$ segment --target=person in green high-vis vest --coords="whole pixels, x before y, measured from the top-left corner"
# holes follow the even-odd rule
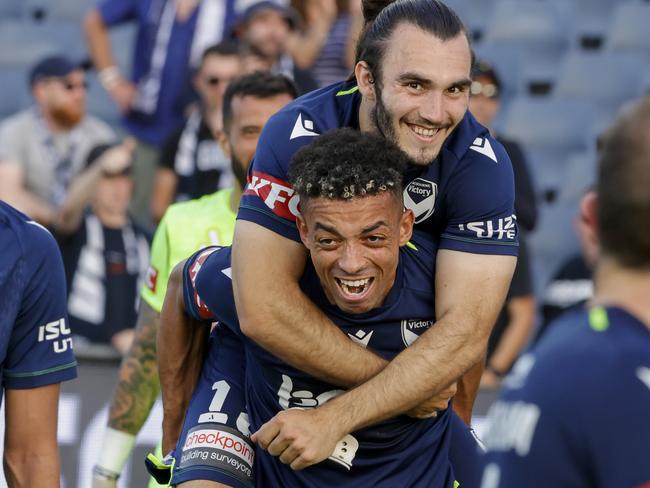
[[[259,135],[268,118],[297,96],[296,89],[292,82],[283,76],[264,73],[253,73],[233,81],[225,92],[223,108],[223,132],[219,135],[221,143],[230,156],[236,181],[233,188],[225,189],[198,199],[174,204],[167,209],[155,233],[151,253],[151,261],[145,283],[141,291],[141,301],[134,342],[119,370],[119,381],[111,401],[107,429],[93,473],[93,488],[115,488],[121,472],[132,451],[137,434],[146,420],[160,390],[156,361],[156,335],[169,276],[174,266],[200,248],[210,245],[231,245],[236,214],[248,166],[254,155]],[[152,479],[149,487],[161,486]]]

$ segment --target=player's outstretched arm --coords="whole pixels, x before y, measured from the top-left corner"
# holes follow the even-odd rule
[[[351,387],[359,384],[371,377],[383,368],[387,362],[352,341],[321,312],[300,290],[299,281],[305,266],[308,251],[300,244],[285,238],[257,224],[247,221],[237,220],[232,254],[233,266],[233,288],[238,315],[242,332],[266,349],[294,367],[327,382],[344,387]]]
[[[108,428],[103,442],[99,460],[95,469],[97,479],[93,480],[94,486],[105,486],[108,478],[115,479],[111,482],[115,487],[115,481],[121,472],[133,448],[136,436],[144,424],[152,408],[160,388],[158,380],[156,354],[156,336],[161,315],[151,308],[143,299],[140,304],[133,342],[127,354],[122,361],[118,375],[118,383],[112,397],[109,410]]]
[[[351,431],[396,415],[412,407],[464,374],[483,357],[490,331],[504,302],[517,259],[512,256],[474,254],[443,249],[438,252],[436,278],[436,299],[438,320],[435,325],[425,332],[413,345],[402,352],[379,374],[366,383],[338,399],[333,400],[330,408],[337,408],[347,419]],[[419,375],[411,375],[408,371],[419,371]]]
[[[58,383],[36,388],[24,389],[6,389],[5,424],[4,470],[6,481],[10,487],[59,487],[60,466],[57,438],[58,404],[60,385]]]
[[[416,341],[392,360],[380,373],[358,387],[313,410],[281,412],[251,437],[256,442],[260,442],[294,469],[301,469],[324,460],[330,455],[339,439],[351,432],[408,411],[450,384],[467,371],[482,358],[491,329],[505,298],[517,259],[511,256],[480,255],[440,249],[437,259],[436,284],[436,302],[438,306],[438,321]],[[306,428],[287,437],[284,423],[291,416],[292,424],[299,423]]]
[[[163,453],[168,453],[175,445],[181,432],[184,415],[199,377],[208,342],[207,337],[209,330],[205,323],[200,323],[192,319],[186,312],[183,295],[183,272],[185,260],[176,265],[171,273],[161,313],[161,318],[157,341],[158,351],[160,381],[163,403]]]

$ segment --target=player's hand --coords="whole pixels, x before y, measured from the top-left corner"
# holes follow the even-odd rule
[[[278,457],[282,463],[287,464],[294,470],[299,470],[320,462],[328,458],[332,453],[338,441],[345,433],[336,428],[336,421],[328,418],[321,409],[301,409],[293,408],[279,413],[252,435],[250,439],[272,455]]]
[[[447,409],[450,401],[456,393],[457,389],[456,383],[454,383],[430,399],[415,407],[406,413],[409,416],[420,419],[435,417],[438,411],[441,411]]]

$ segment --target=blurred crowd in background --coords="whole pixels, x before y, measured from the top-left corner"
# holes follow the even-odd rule
[[[75,0],[1,0],[0,5],[0,69],[3,93],[0,102],[0,197],[54,232],[60,244],[67,275],[69,313],[78,356],[109,357],[126,352],[132,339],[140,291],[147,277],[151,236],[170,203],[206,196],[241,179],[222,144],[222,99],[228,84],[239,76],[259,70],[285,74],[304,93],[350,77],[354,65],[355,43],[362,25],[361,0],[175,0],[106,0],[96,5]],[[550,320],[562,310],[587,300],[592,292],[590,267],[595,253],[594,239],[581,224],[580,197],[593,185],[598,136],[626,103],[644,95],[650,87],[650,2],[636,0],[448,0],[471,32],[478,59],[471,89],[470,110],[505,145],[513,163],[521,247],[518,265],[507,301],[490,341],[484,386],[496,386],[525,346],[543,333]]]

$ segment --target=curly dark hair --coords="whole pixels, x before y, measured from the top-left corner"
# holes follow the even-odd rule
[[[403,173],[409,161],[409,157],[395,145],[384,138],[347,128],[329,131],[295,153],[291,162],[288,176],[291,184],[303,202],[310,198],[319,197],[343,200],[374,195],[384,192],[390,192],[401,200],[402,194]]]

